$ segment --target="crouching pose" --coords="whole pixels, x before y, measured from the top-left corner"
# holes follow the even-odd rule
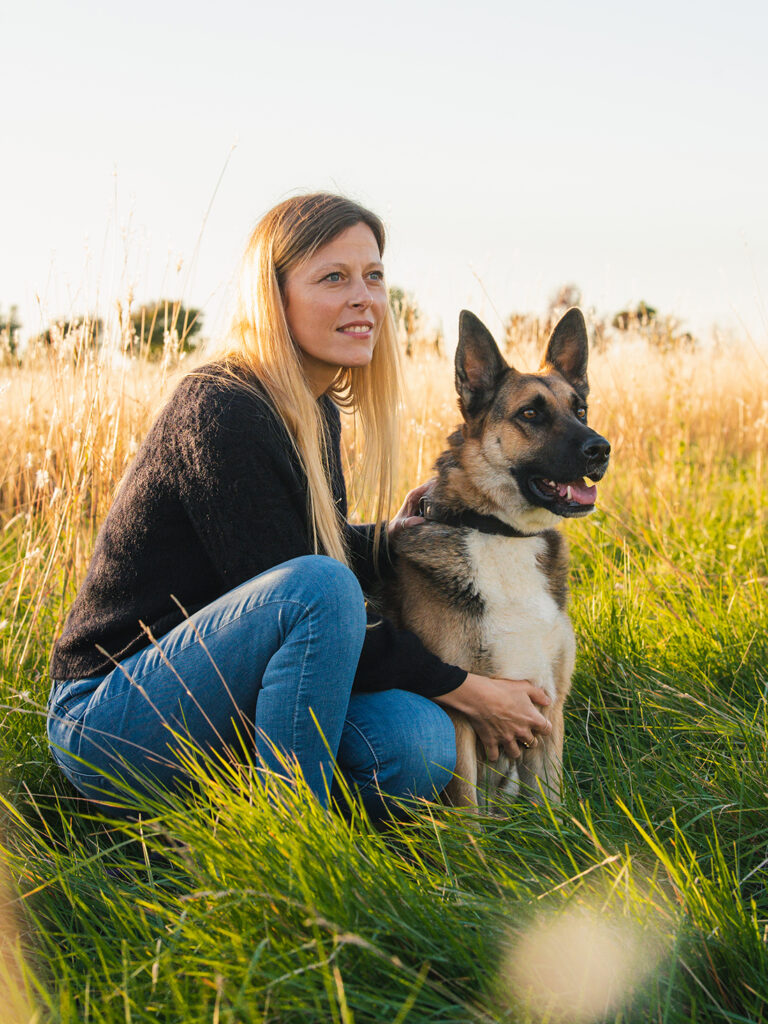
[[[415,512],[423,487],[409,493],[399,513],[386,524],[399,394],[397,347],[383,271],[384,229],[378,217],[343,197],[312,193],[287,200],[268,212],[255,229],[243,259],[238,307],[225,351],[181,379],[132,463],[98,536],[90,567],[52,654],[48,733],[54,758],[66,776],[85,797],[102,800],[118,795],[121,778],[133,787],[172,787],[184,781],[184,751],[190,743],[202,751],[235,756],[245,741],[260,770],[284,773],[285,760],[297,762],[316,797],[326,806],[332,797],[333,761],[374,818],[386,812],[386,797],[430,797],[445,788],[455,765],[454,728],[441,703],[472,715],[491,746],[510,748],[549,727],[538,709],[548,698],[529,684],[472,676],[430,654],[416,636],[367,611],[362,593],[389,569],[389,538],[420,519]],[[367,445],[361,471],[369,493],[375,494],[378,527],[349,525],[340,449],[340,406],[358,416]]]

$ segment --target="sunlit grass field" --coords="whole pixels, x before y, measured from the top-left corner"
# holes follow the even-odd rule
[[[590,422],[612,441],[614,453],[594,517],[566,524],[573,552],[571,610],[580,650],[566,724],[564,802],[557,808],[517,803],[505,817],[475,822],[456,810],[428,804],[385,831],[374,830],[354,807],[347,816],[322,814],[300,786],[264,795],[245,766],[190,762],[200,790],[196,798],[159,800],[137,823],[111,824],[78,801],[49,759],[44,734],[48,656],[118,481],[174,377],[165,363],[112,360],[65,340],[23,364],[0,369],[0,707],[3,793],[0,935],[0,1015],[4,1022],[397,1022],[768,1021],[768,471],[768,362],[749,344],[695,351],[661,351],[629,339],[592,355]],[[450,360],[425,350],[405,360],[407,387],[399,493],[425,479],[457,417]],[[537,354],[513,337],[508,357],[521,368],[534,368]]]

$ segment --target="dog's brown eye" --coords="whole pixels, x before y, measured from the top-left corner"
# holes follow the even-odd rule
[[[527,408],[522,411],[521,415],[525,418],[529,420],[535,419],[538,414],[537,410],[533,408]]]
[[[576,416],[581,420],[585,420],[587,417],[587,408],[582,406],[576,409]]]

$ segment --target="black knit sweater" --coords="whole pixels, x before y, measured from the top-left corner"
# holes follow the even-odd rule
[[[312,552],[308,530],[306,478],[298,464],[287,433],[265,398],[228,377],[213,363],[182,380],[151,429],[129,470],[98,536],[89,570],[53,651],[50,674],[57,680],[100,676],[149,643],[143,622],[157,639],[184,620],[179,604],[189,615],[249,579],[284,561]],[[364,692],[398,687],[434,698],[463,683],[467,673],[434,657],[415,635],[369,613],[369,624],[353,688]],[[346,520],[347,504],[341,465],[339,410],[328,397],[319,399],[327,427],[328,466],[334,499]],[[352,567],[365,591],[373,584],[372,526],[346,526]]]

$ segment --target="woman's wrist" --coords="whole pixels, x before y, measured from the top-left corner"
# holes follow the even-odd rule
[[[467,700],[467,692],[471,687],[471,681],[475,678],[472,673],[467,673],[465,679],[459,686],[454,689],[433,699],[442,705],[466,713],[470,710]]]

